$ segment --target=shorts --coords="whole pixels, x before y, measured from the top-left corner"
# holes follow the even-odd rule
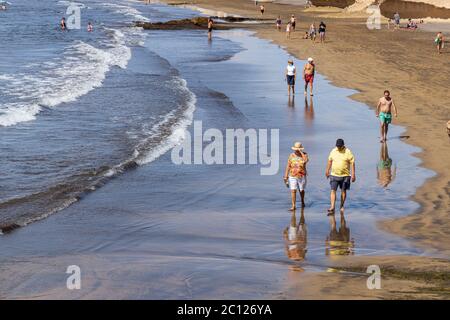
[[[304,80],[305,78],[305,83],[309,83],[311,82],[312,84],[314,77],[314,75],[312,74],[305,74]]]
[[[212,28],[208,28],[208,33],[211,33],[212,32]]]
[[[392,119],[392,115],[393,114],[389,113],[380,112],[379,117],[379,118],[381,122],[381,123],[385,123],[387,124],[391,123]]]
[[[295,85],[295,76],[287,75],[287,81],[288,85],[293,86]]]
[[[288,182],[289,180],[289,187],[291,191],[294,191],[298,189],[299,191],[303,191],[305,190],[306,182],[306,176],[302,176],[304,177],[295,178],[297,177],[289,177]]]
[[[331,190],[332,190],[336,191],[338,187],[342,190],[348,190],[350,189],[351,181],[351,177],[349,176],[339,177],[330,175],[330,182]]]

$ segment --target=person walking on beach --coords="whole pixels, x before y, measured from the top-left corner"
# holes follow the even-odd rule
[[[290,39],[292,27],[291,22],[289,22],[286,27],[286,39]]]
[[[207,26],[208,30],[208,39],[210,40],[212,39],[212,35],[213,25],[214,23],[212,18],[210,18],[209,17]]]
[[[322,43],[326,42],[325,41],[326,26],[325,23],[323,21],[321,21],[319,26],[319,30],[320,42]]]
[[[60,24],[61,30],[66,31],[67,29],[67,27],[65,17],[63,17],[60,22]]]
[[[312,41],[315,42],[316,38],[316,28],[314,22],[310,25],[309,32],[309,36]]]
[[[295,151],[289,156],[285,170],[284,179],[285,184],[288,186],[291,192],[291,197],[292,205],[289,211],[294,211],[296,208],[296,194],[298,189],[301,199],[302,207],[306,206],[305,205],[305,196],[306,174],[306,165],[309,160],[308,156],[306,152],[304,152],[304,148],[300,142],[295,142],[294,146],[290,148]]]
[[[331,192],[330,195],[330,207],[328,210],[328,214],[330,215],[334,214],[337,190],[338,186],[341,190],[340,212],[343,213],[347,192],[350,188],[351,182],[356,182],[355,163],[355,159],[350,149],[346,147],[343,139],[337,139],[335,148],[330,152],[326,169],[325,176],[330,179]],[[330,168],[331,170],[331,176],[330,173]]]
[[[394,18],[394,22],[395,26],[394,29],[399,29],[400,27],[400,16],[398,12],[396,12],[393,17]]]
[[[281,31],[281,27],[282,23],[281,16],[278,16],[277,20],[276,21],[276,26],[278,31]]]
[[[381,134],[380,142],[384,143],[383,142],[387,140],[388,127],[392,120],[392,109],[393,109],[395,117],[397,117],[397,109],[395,104],[393,100],[390,96],[389,90],[384,90],[384,97],[380,98],[376,108],[376,116],[379,117],[381,123],[380,126],[380,136]]]
[[[293,32],[295,32],[296,22],[295,14],[294,16],[292,13],[290,20],[292,31]]]
[[[292,94],[295,95],[295,91],[296,71],[296,67],[295,67],[292,59],[289,59],[288,62],[288,66],[287,64],[285,75],[286,73],[286,79],[288,87],[288,96],[290,96],[292,90]]]
[[[87,31],[89,32],[93,32],[93,26],[91,22],[88,22]]]
[[[438,54],[440,54],[442,53],[442,49],[444,46],[444,38],[442,32],[438,32],[435,39],[435,43],[437,47]]]
[[[265,8],[264,5],[261,5],[260,8],[261,15],[264,15]]]
[[[310,96],[313,96],[313,83],[315,71],[315,65],[313,60],[314,59],[310,57],[305,65],[303,69],[303,77],[305,82],[304,91],[304,95],[306,96],[307,95],[308,83],[310,86]]]

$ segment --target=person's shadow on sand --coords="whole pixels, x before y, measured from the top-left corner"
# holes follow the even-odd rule
[[[330,232],[326,239],[325,244],[325,255],[327,256],[350,255],[354,255],[354,239],[350,235],[350,229],[347,225],[344,214],[342,212],[340,215],[340,226],[338,230],[337,228],[336,219],[334,214],[329,216],[330,228]]]
[[[304,208],[301,208],[301,213],[300,218],[298,224],[296,218],[296,209],[292,213],[290,223],[283,231],[283,235],[285,242],[285,251],[286,255],[290,260],[297,261],[303,261],[305,258],[307,250],[306,248],[307,242],[307,227],[305,221],[304,212]]]

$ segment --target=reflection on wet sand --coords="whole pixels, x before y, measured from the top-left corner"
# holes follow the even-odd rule
[[[330,225],[331,229],[329,234],[326,239],[325,255],[329,256],[346,255],[354,255],[354,240],[350,236],[350,228],[347,226],[344,214],[340,214],[340,225],[339,230],[337,230],[335,214],[329,216],[330,221]]]
[[[306,255],[307,249],[306,250],[307,240],[307,228],[305,222],[304,211],[304,207],[301,210],[301,214],[298,225],[296,218],[296,213],[295,209],[292,213],[290,225],[286,227],[283,233],[285,244],[286,254],[289,259],[296,261],[300,261],[304,260]]]
[[[288,107],[291,108],[295,108],[295,96],[289,96],[288,99]]]
[[[308,104],[308,99],[309,98],[305,97],[305,115],[304,113],[305,118],[305,122],[310,125],[313,122],[314,118],[314,112],[313,99],[311,96]]]
[[[393,164],[392,160],[389,156],[387,142],[381,143],[380,155],[380,159],[377,166],[377,178],[378,182],[383,188],[387,188],[388,185],[395,179],[396,175],[396,168]]]

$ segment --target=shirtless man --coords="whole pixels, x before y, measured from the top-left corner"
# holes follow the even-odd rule
[[[314,59],[310,57],[304,67],[303,72],[303,77],[305,81],[304,94],[306,97],[307,93],[308,83],[310,86],[310,95],[313,96],[313,83],[315,71],[315,65],[313,60]]]
[[[208,26],[207,24],[208,32],[208,39],[210,40],[212,39],[212,35],[213,25],[214,23],[212,18],[209,18],[208,21]]]
[[[63,17],[60,22],[61,31],[62,30],[64,31],[68,29],[67,28],[65,17]]]
[[[393,108],[395,117],[397,117],[397,109],[392,98],[391,99],[389,90],[384,90],[384,97],[380,98],[376,108],[376,116],[379,117],[381,124],[380,129],[381,137],[380,142],[382,143],[386,141],[387,139],[388,126],[392,119],[392,110]]]

